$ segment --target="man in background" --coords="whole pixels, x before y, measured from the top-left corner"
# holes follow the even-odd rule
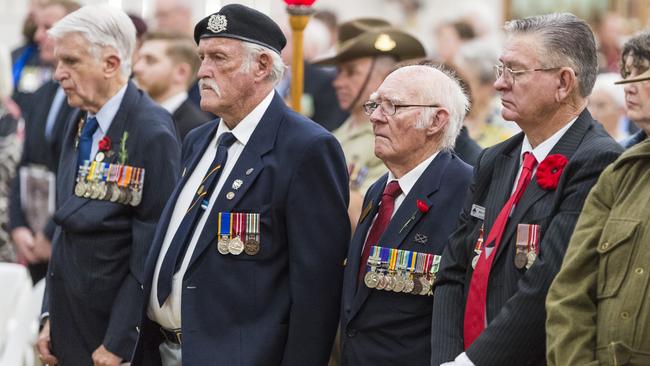
[[[207,114],[203,112],[193,103],[188,98],[188,89],[195,81],[200,61],[196,53],[196,47],[192,39],[179,33],[170,33],[154,32],[147,35],[140,49],[138,59],[133,68],[135,79],[140,87],[150,95],[152,99],[171,114],[175,122],[177,132],[182,141],[190,130],[211,119]]]

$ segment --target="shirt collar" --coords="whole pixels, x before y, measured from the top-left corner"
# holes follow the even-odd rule
[[[238,142],[245,146],[271,103],[275,92],[273,89],[249,114],[240,121],[235,128],[231,130],[221,118],[217,131],[216,137],[219,137],[223,133],[228,132],[232,132]]]
[[[104,104],[94,117],[96,117],[101,132],[105,135],[110,127],[114,118],[118,111],[121,104],[127,88],[128,82],[112,97]],[[93,117],[93,115],[89,113],[89,117]]]
[[[535,157],[538,163],[541,163],[548,155],[552,149],[559,141],[569,128],[574,124],[577,119],[577,116],[550,137],[538,145],[538,146],[533,149],[526,135],[524,137],[520,154],[520,165],[523,160],[523,155],[528,152],[531,152]]]
[[[160,106],[166,110],[171,114],[173,114],[188,97],[188,93],[185,91],[183,91],[171,97],[160,103]]]
[[[432,161],[438,154],[440,152],[436,152],[428,158],[423,161],[410,171],[397,180],[391,171],[388,172],[388,178],[387,182],[390,182],[396,179],[404,195],[407,196],[420,177]]]

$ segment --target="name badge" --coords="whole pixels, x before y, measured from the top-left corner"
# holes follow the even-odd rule
[[[485,207],[484,207],[474,204],[473,203],[470,214],[471,216],[481,220],[484,220],[485,212]]]

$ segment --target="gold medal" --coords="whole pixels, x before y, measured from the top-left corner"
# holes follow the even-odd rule
[[[244,250],[244,244],[240,238],[238,237],[234,237],[229,243],[229,253],[235,255],[240,255]]]

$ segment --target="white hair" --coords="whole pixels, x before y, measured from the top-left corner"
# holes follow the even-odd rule
[[[463,91],[455,75],[449,71],[436,66],[428,65],[416,65],[406,66],[399,69],[414,74],[411,79],[420,80],[419,84],[418,94],[422,96],[422,100],[429,102],[433,101],[448,110],[449,114],[449,121],[444,129],[440,148],[443,150],[450,150],[454,148],[455,142],[462,128],[464,119],[469,107],[469,100]],[[414,127],[423,129],[429,126],[427,121],[431,120],[435,109],[433,108],[424,108]],[[430,82],[432,70],[437,76],[435,82]]]
[[[619,107],[626,107],[625,98],[625,94],[624,90],[623,85],[616,85],[613,83],[622,79],[618,73],[604,73],[597,76],[592,92],[592,94],[598,90],[601,90],[607,93],[615,102]]]
[[[276,52],[264,46],[249,42],[243,42],[241,43],[246,54],[240,70],[248,72],[250,70],[251,64],[255,61],[256,57],[262,53],[268,54],[272,60],[272,68],[270,73],[267,78],[274,86],[282,80],[286,67],[280,55]]]
[[[51,37],[59,39],[70,33],[77,33],[84,37],[91,45],[91,53],[99,59],[101,49],[107,47],[113,48],[118,54],[121,62],[121,72],[123,77],[129,77],[131,73],[131,61],[136,41],[136,30],[133,23],[126,13],[117,8],[104,5],[87,5],[69,14],[55,24],[48,32]]]

